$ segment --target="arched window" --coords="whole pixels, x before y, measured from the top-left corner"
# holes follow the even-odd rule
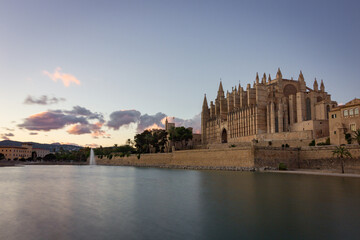
[[[223,129],[222,134],[222,143],[227,143],[227,133],[226,129]]]
[[[354,113],[355,111],[355,115],[359,115],[359,109],[357,108],[356,107]]]
[[[344,110],[343,113],[344,117],[347,117],[348,115],[348,110]]]
[[[310,98],[306,98],[306,120],[311,120],[311,103]]]

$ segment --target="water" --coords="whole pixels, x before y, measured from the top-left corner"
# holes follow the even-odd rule
[[[0,168],[0,239],[157,239],[356,239],[360,234],[360,178],[349,178],[263,173],[212,171],[200,171],[101,166],[94,167],[86,166],[28,166]]]
[[[90,156],[89,165],[96,165],[95,156],[94,155],[94,151],[92,148],[90,151]]]

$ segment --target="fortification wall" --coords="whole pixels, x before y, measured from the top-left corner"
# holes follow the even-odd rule
[[[269,147],[265,148],[261,147],[256,147],[255,152],[254,159],[255,167],[272,167],[277,168],[280,162],[284,163],[290,168],[312,169],[316,169],[339,170],[340,172],[341,166],[341,160],[333,156],[333,151],[335,148],[335,146],[315,146],[311,147],[307,146],[308,147],[296,148],[279,148]],[[345,159],[345,167],[346,171],[355,172],[360,172],[360,150],[359,146],[354,145],[345,147],[350,151],[352,158]]]
[[[333,156],[333,151],[336,146],[320,146],[295,148],[263,147],[258,146],[254,147],[241,147],[218,149],[204,149],[177,151],[172,153],[146,154],[142,154],[139,160],[135,154],[128,157],[115,157],[110,160],[106,158],[101,159],[95,158],[98,165],[147,166],[180,167],[192,167],[225,168],[229,167],[242,168],[257,168],[268,167],[277,168],[280,163],[285,163],[290,168],[295,169],[299,168],[304,169],[322,169],[340,171],[341,167],[341,160]],[[360,148],[356,145],[345,147],[349,150],[353,158],[349,159],[345,159],[345,168],[347,172],[355,172],[360,173]]]
[[[277,168],[279,165],[279,163],[284,163],[290,168],[296,168],[298,167],[299,155],[299,150],[296,148],[285,148],[285,149],[277,147],[257,147],[256,146],[254,159],[255,167],[270,167]]]
[[[141,166],[145,165],[152,166],[157,166],[166,165],[170,163],[172,157],[172,153],[159,153],[157,154],[142,154],[139,159],[138,159],[137,155],[131,155],[128,157],[114,157],[111,159],[104,157],[100,160],[96,155],[96,163],[100,165],[122,165]]]
[[[96,163],[100,165],[121,165],[128,166],[126,165],[139,166],[176,166],[180,167],[185,166],[190,166],[194,167],[198,166],[209,167],[242,167],[247,168],[254,167],[253,156],[253,150],[250,148],[238,148],[234,149],[206,149],[177,151],[172,153],[146,154],[142,154],[138,160],[137,155],[132,155],[128,157],[114,157],[111,159],[104,157],[100,159],[96,156]]]
[[[254,167],[254,154],[252,148],[229,148],[227,149],[214,149],[200,150],[178,151],[173,153],[173,157],[171,161],[171,165],[175,165],[180,166],[184,165],[189,166],[201,166],[224,167]]]

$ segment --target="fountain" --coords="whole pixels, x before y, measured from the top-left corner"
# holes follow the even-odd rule
[[[94,151],[92,148],[90,151],[90,156],[89,165],[96,165],[95,156],[94,155]]]

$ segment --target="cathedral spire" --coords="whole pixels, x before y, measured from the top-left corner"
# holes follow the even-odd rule
[[[298,81],[304,81],[304,77],[302,72],[300,69],[300,73],[299,76]]]
[[[206,94],[204,94],[203,108],[204,108],[208,109],[208,105],[207,101]]]
[[[280,70],[280,68],[278,68],[278,71],[276,77],[278,80],[282,80],[282,74]]]
[[[222,98],[221,97],[223,98],[224,97],[224,93],[221,78],[220,81],[218,93],[218,97]]]
[[[259,79],[258,72],[256,74],[256,83],[258,84],[259,83]]]
[[[271,81],[271,77],[269,73],[268,80],[269,84]]]
[[[318,84],[316,78],[315,78],[313,86],[313,90],[316,91],[318,91]]]
[[[325,92],[325,87],[322,79],[321,81],[320,90],[321,92]]]

